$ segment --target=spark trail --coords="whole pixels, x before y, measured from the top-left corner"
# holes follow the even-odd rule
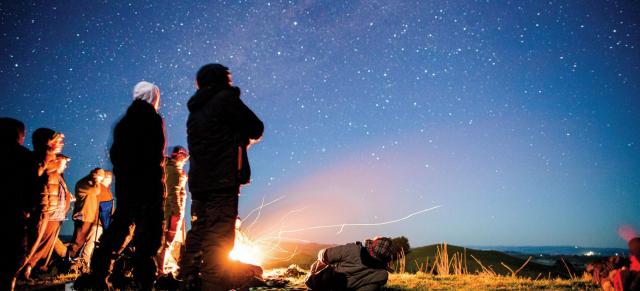
[[[402,218],[394,220],[378,223],[351,223],[328,225],[315,226],[309,227],[290,230],[282,230],[277,233],[280,234],[299,232],[311,230],[331,228],[339,228],[339,230],[336,234],[342,233],[345,227],[350,226],[378,226],[390,224],[399,222],[410,218],[416,215],[431,211],[436,209],[442,207],[442,205],[438,205],[433,207],[421,210],[410,214]]]

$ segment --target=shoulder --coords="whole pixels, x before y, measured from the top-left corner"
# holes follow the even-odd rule
[[[240,100],[240,89],[237,87],[226,87],[221,89],[216,93],[214,98],[218,100],[220,102],[226,103],[231,102],[235,102]]]
[[[353,255],[359,255],[360,253],[360,246],[359,246],[355,244],[347,244],[345,245],[340,245],[333,247],[327,249],[327,251],[339,254],[342,256]]]
[[[76,183],[76,188],[81,189],[79,190],[87,189],[93,186],[90,183],[90,179],[87,177],[85,177],[81,179]]]

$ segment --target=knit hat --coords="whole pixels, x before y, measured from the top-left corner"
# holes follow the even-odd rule
[[[135,85],[133,92],[133,97],[135,101],[139,99],[147,102],[155,107],[159,103],[160,95],[160,89],[155,85],[149,82],[141,81]]]
[[[392,239],[385,237],[377,237],[371,240],[367,239],[365,242],[365,246],[367,250],[371,257],[385,263],[391,261],[391,249]]]

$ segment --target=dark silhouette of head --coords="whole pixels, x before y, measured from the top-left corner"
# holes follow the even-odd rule
[[[25,130],[25,126],[21,121],[11,118],[6,117],[2,117],[0,120],[0,142],[3,144],[11,144],[16,143],[23,144],[24,142]]]
[[[208,64],[203,66],[198,70],[196,78],[197,84],[199,88],[221,87],[226,86],[230,86],[231,81],[230,76],[229,68],[220,64]]]
[[[32,143],[34,152],[39,153],[45,152],[46,153],[49,148],[48,141],[53,138],[55,134],[54,130],[47,128],[38,128],[33,132],[32,137]]]

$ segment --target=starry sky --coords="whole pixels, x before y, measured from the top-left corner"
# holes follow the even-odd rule
[[[378,223],[397,219],[432,206],[443,206],[392,225],[322,229],[286,233],[286,238],[320,242],[343,243],[377,235],[407,236],[414,247],[442,241],[460,245],[566,245],[624,247],[627,243],[616,234],[621,224],[640,229],[640,47],[640,6],[635,1],[304,1],[143,1],[135,2],[113,1],[1,1],[0,6],[0,115],[22,119],[30,132],[39,127],[49,127],[66,134],[64,153],[73,158],[65,177],[70,186],[96,166],[111,168],[107,153],[113,126],[131,102],[132,87],[140,80],[152,81],[162,89],[160,114],[165,118],[168,145],[186,145],[187,101],[195,91],[195,73],[200,66],[215,61],[229,66],[246,102],[266,124],[263,140],[250,149],[253,182],[241,190],[240,214],[244,217],[261,204],[282,198],[250,216],[252,237],[267,237],[283,230],[346,223]],[[72,223],[66,222],[62,233],[71,234]]]

